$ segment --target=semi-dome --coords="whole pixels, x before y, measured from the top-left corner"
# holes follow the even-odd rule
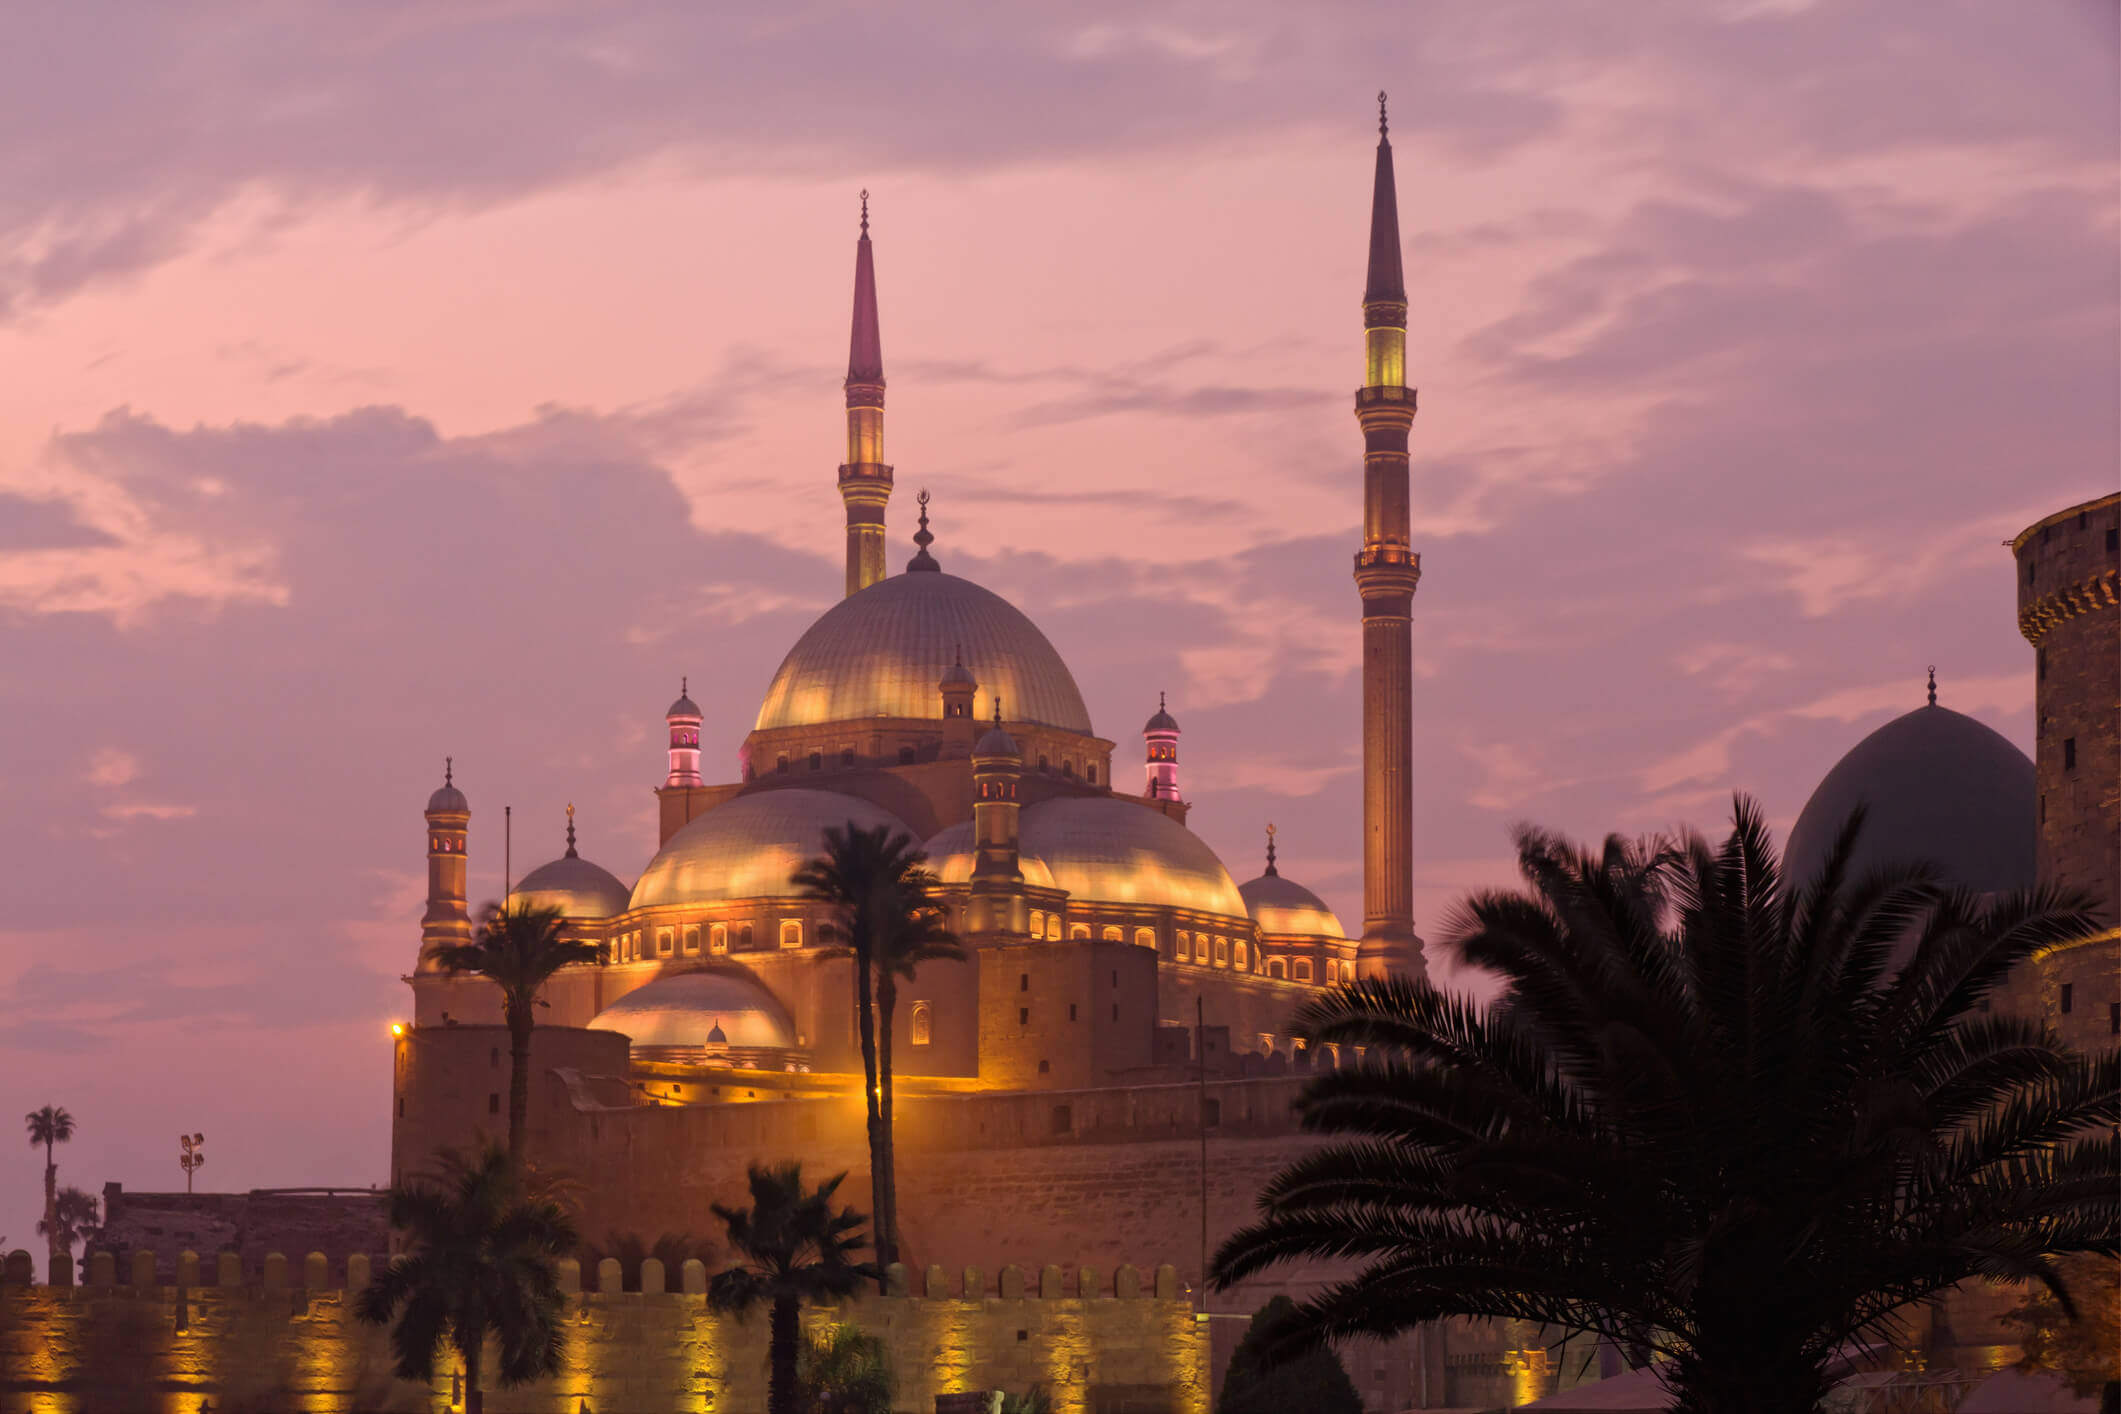
[[[1785,853],[1790,878],[1801,883],[1815,876],[1839,828],[1859,802],[1869,808],[1851,867],[1857,875],[1889,863],[1930,862],[1946,881],[1981,892],[2029,887],[2034,883],[2037,793],[2033,763],[2005,737],[1973,718],[1933,704],[1908,712],[1872,732],[1841,758],[1815,789],[1790,832]]]
[[[889,577],[833,605],[799,638],[774,675],[755,723],[762,730],[878,717],[940,718],[939,683],[961,654],[966,667],[977,678],[974,718],[988,715],[997,694],[1009,718],[1091,735],[1091,724],[1076,682],[1052,645],[1024,614],[995,594],[967,580],[941,572],[918,572]]]
[[[631,891],[612,873],[572,852],[529,871],[510,892],[507,900],[512,907],[555,908],[570,918],[599,919],[614,916],[627,910]]]
[[[974,822],[968,820],[942,830],[923,845],[923,852],[929,857],[927,866],[945,884],[964,884],[969,882],[976,860]],[[1019,870],[1027,886],[1056,888],[1052,874],[1040,857],[1023,851],[1019,845]]]
[[[1056,886],[1080,900],[1168,906],[1236,917],[1246,917],[1245,903],[1225,867],[1205,842],[1161,812],[1117,796],[1061,797],[1023,808],[1020,817],[1020,849],[1043,860]]]
[[[821,850],[824,829],[852,822],[865,829],[883,825],[912,836],[914,832],[890,812],[864,799],[836,792],[799,788],[775,788],[739,795],[708,810],[672,835],[648,866],[632,891],[631,908],[794,895],[789,876]]]
[[[1346,935],[1336,915],[1314,892],[1291,880],[1270,872],[1241,884],[1239,890],[1248,911],[1263,933],[1316,936],[1344,939]]]
[[[784,1008],[756,978],[731,963],[664,975],[631,992],[601,1011],[588,1024],[590,1028],[618,1032],[629,1037],[634,1048],[702,1048],[726,1046],[737,1049],[796,1049],[796,1033]]]

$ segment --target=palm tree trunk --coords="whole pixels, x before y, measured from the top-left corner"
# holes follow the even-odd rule
[[[859,938],[854,949],[857,1021],[865,1071],[865,1090],[872,1183],[872,1211],[880,1213],[885,1197],[884,1180],[886,1153],[880,1098],[880,1082],[874,1011],[872,1003],[871,949]],[[882,1256],[882,1234],[880,1230],[872,1236],[878,1255]],[[884,1281],[879,1277],[880,1291],[884,1289]]]
[[[882,1140],[881,1181],[876,1221],[880,1240],[880,1264],[885,1267],[900,1260],[895,1171],[895,1134],[893,1112],[892,1040],[896,998],[896,978],[889,969],[883,969],[877,980],[878,1086]]]
[[[480,1368],[484,1336],[464,1352],[465,1376],[465,1414],[483,1414],[483,1394],[480,1381]]]
[[[799,1398],[797,1375],[797,1350],[799,1331],[797,1303],[791,1297],[777,1297],[772,1304],[770,1316],[769,1379],[768,1414],[798,1414]]]
[[[534,1020],[528,1003],[518,1006],[512,1002],[507,1007],[506,1018],[510,1035],[511,1072],[508,1117],[508,1153],[519,1168],[524,1158],[527,1135],[527,1111],[530,1074],[530,1043]]]
[[[52,1265],[58,1254],[60,1246],[57,1218],[56,1166],[53,1150],[53,1140],[47,1136],[45,1142],[47,1153],[47,1162],[44,1173],[45,1211],[45,1226],[48,1243],[47,1281],[51,1280]]]

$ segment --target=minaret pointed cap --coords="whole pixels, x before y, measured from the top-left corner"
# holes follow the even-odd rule
[[[571,802],[566,805],[566,858],[577,858],[576,835],[574,820],[575,808]]]
[[[1264,875],[1270,877],[1277,877],[1275,837],[1277,831],[1275,826],[1270,823],[1266,826],[1266,860]]]
[[[1402,268],[1393,159],[1386,128],[1384,109],[1385,94],[1380,91],[1380,139],[1377,150],[1367,277],[1364,302],[1387,301],[1405,303],[1406,297]]]
[[[883,381],[875,276],[871,241],[868,232],[868,194],[866,188],[861,194],[862,205],[861,234],[858,242],[848,378],[849,383],[879,383]]]

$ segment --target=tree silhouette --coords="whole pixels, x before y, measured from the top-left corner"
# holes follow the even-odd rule
[[[2038,1282],[2062,1295],[2058,1254],[2117,1251],[2121,1228],[2121,1053],[2074,1054],[2041,1023],[1983,1011],[2015,964],[2092,930],[2082,897],[2045,888],[1996,899],[1941,886],[1921,867],[1846,878],[1862,814],[1846,822],[1818,877],[1790,890],[1756,804],[1741,795],[1727,840],[1609,841],[1596,852],[1528,827],[1517,836],[1524,891],[1478,893],[1458,909],[1446,931],[1463,960],[1500,976],[1506,991],[1486,1008],[1403,975],[1342,986],[1306,1005],[1295,1028],[1311,1044],[1369,1048],[1359,1064],[1314,1078],[1300,1103],[1305,1127],[1338,1140],[1283,1169],[1260,1196],[1261,1217],[1218,1251],[1212,1277],[1223,1288],[1285,1261],[1324,1257],[1364,1264],[1358,1274],[1298,1306],[1291,1327],[1299,1338],[1384,1335],[1451,1314],[1528,1319],[1611,1338],[1638,1359],[1655,1352],[1680,1412],[1814,1408],[1851,1341],[1891,1338],[1908,1306],[1974,1276]]]
[[[48,1236],[48,1263],[63,1251],[58,1234],[57,1189],[54,1145],[71,1141],[75,1131],[75,1120],[66,1109],[48,1104],[24,1116],[30,1147],[44,1147],[46,1155],[44,1178],[44,1215],[36,1230]]]

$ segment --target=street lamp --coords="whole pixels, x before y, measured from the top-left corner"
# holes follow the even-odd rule
[[[203,1132],[180,1136],[180,1165],[186,1173],[187,1195],[193,1192],[193,1173],[206,1162],[202,1149],[204,1140]]]

